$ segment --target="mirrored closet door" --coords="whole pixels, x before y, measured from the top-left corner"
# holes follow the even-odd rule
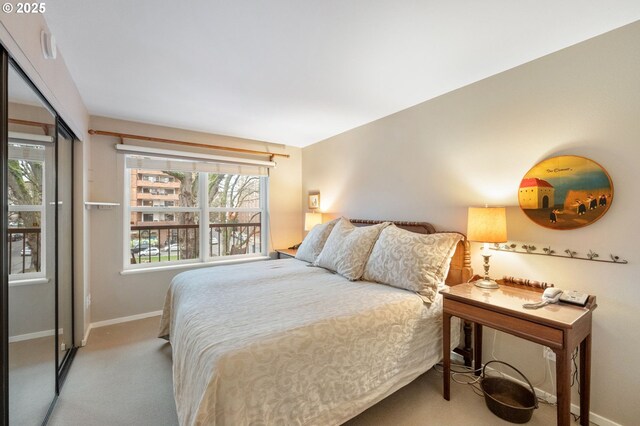
[[[55,339],[56,319],[55,315],[56,273],[55,255],[56,191],[55,133],[50,132],[55,128],[55,117],[14,67],[10,65],[8,83],[8,121],[9,125],[8,168],[7,178],[9,213],[8,223],[9,282],[8,300],[9,322],[9,416],[11,424],[38,425],[45,418],[56,392],[56,368]],[[44,123],[40,128],[30,125],[31,122]]]
[[[2,152],[3,199],[2,232],[6,242],[2,258],[3,284],[0,308],[2,315],[2,413],[0,424],[34,426],[46,423],[76,350],[74,342],[73,281],[73,155],[74,137],[51,107],[19,68],[0,50],[2,57]]]

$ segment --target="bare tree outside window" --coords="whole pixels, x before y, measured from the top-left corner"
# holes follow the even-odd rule
[[[41,224],[43,200],[43,162],[11,159],[8,163],[8,202],[11,207],[9,215],[9,247],[11,259],[11,274],[15,274],[31,272],[40,272],[43,259],[41,253]]]
[[[255,247],[260,247],[260,233],[261,211],[243,211],[247,209],[260,209],[260,178],[256,176],[221,174],[215,175],[209,175],[209,206],[217,211],[210,213],[210,223],[214,225],[214,231],[216,231],[219,244],[220,255],[247,254],[250,250],[250,245],[255,251]],[[224,225],[236,225],[234,226],[222,226]]]

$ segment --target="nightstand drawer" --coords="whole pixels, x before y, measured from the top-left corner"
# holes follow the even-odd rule
[[[552,348],[561,349],[563,346],[563,330],[536,323],[493,311],[489,311],[480,307],[475,306],[448,299],[444,299],[444,312],[473,322],[478,322],[495,329],[509,333]]]

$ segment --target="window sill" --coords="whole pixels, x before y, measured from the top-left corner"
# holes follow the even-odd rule
[[[256,257],[229,259],[204,262],[180,264],[169,265],[132,269],[126,269],[120,272],[121,275],[131,275],[149,272],[159,272],[184,269],[193,269],[205,267],[220,266],[225,265],[238,264],[259,261],[270,260],[270,256],[258,256]]]
[[[14,280],[9,280],[9,287],[14,287],[19,286],[30,285],[47,284],[51,281],[47,278],[43,277],[43,278],[20,279]]]

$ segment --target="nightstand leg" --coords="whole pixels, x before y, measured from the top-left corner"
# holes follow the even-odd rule
[[[473,355],[472,338],[472,331],[473,323],[467,320],[463,321],[464,341],[464,356],[465,366],[470,367],[472,366]]]
[[[556,352],[556,372],[557,382],[556,386],[557,402],[557,426],[568,426],[570,422],[571,384],[571,355],[566,348]]]
[[[482,344],[483,326],[478,323],[474,323],[474,348],[473,352],[474,364],[475,376],[481,376],[482,360]]]
[[[443,396],[446,401],[450,400],[450,370],[451,366],[450,355],[450,335],[451,319],[451,315],[443,312]]]
[[[590,386],[591,354],[591,333],[584,338],[580,345],[580,419],[582,425],[589,425],[590,401]]]

